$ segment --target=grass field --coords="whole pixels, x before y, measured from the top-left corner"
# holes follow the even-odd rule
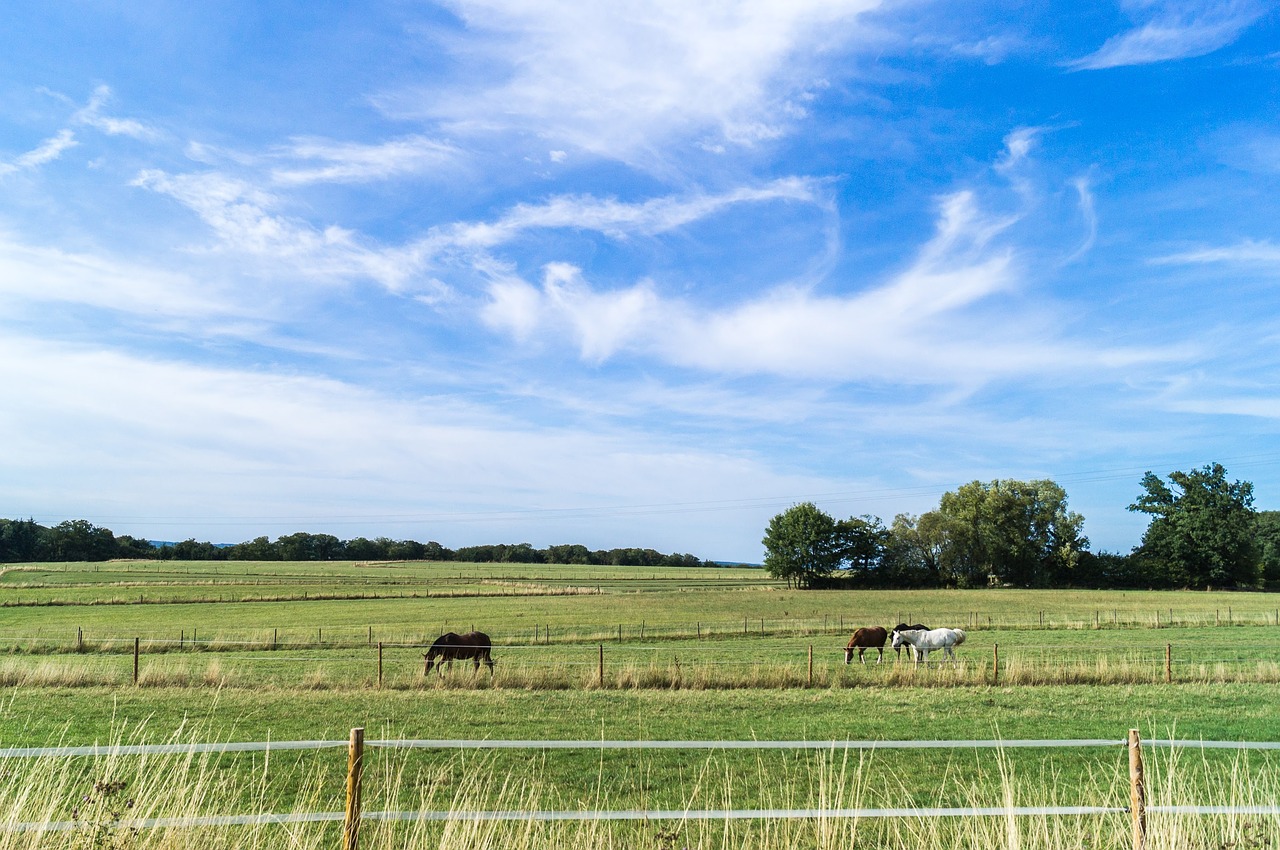
[[[357,725],[371,738],[826,740],[1120,738],[1132,727],[1149,737],[1273,740],[1280,677],[1275,595],[1230,593],[973,591],[961,592],[799,592],[770,581],[759,570],[700,570],[437,564],[121,563],[8,567],[0,585],[0,747],[117,742],[343,739]],[[961,749],[853,753],[702,751],[373,752],[365,808],[776,808],[845,805],[1123,805],[1125,764],[1122,750]],[[1107,817],[999,822],[775,822],[371,827],[363,847],[755,847],[940,846],[1125,847],[1123,820]],[[122,776],[153,811],[195,814],[341,810],[344,751],[111,758],[0,763],[5,775],[37,790],[0,812],[0,821],[63,820],[95,781]],[[1245,774],[1250,795],[1280,787],[1272,756],[1205,753],[1153,756],[1153,789],[1184,801],[1231,803]],[[841,647],[855,624],[890,625],[900,619],[971,629],[956,666],[844,665]],[[333,825],[122,833],[99,814],[73,834],[83,847],[106,835],[123,847],[292,847],[337,845]],[[499,668],[494,678],[462,668],[424,680],[418,643],[474,625],[494,635]],[[1280,841],[1276,817],[1167,820],[1169,847],[1266,847]],[[24,834],[0,833],[0,847],[65,847],[67,836]],[[138,687],[132,687],[133,638],[142,646]],[[1173,684],[1165,684],[1165,647],[1174,646]],[[994,645],[1000,645],[1000,685],[990,682]],[[377,682],[377,642],[383,642],[384,686]]]

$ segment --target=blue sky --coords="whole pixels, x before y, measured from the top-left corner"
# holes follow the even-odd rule
[[[1280,508],[1280,13],[1261,0],[994,3],[803,0],[760,2],[457,0],[450,2],[9,2],[0,45],[0,515],[51,522],[80,517],[134,536],[231,542],[298,531],[435,540],[453,547],[485,542],[645,547],[757,561],[768,517],[806,499],[837,515],[921,513],[965,481],[1049,477],[1064,485],[1096,549],[1126,551],[1140,540],[1146,517],[1126,512],[1143,476],[1221,461],[1231,477],[1254,481],[1258,508]]]

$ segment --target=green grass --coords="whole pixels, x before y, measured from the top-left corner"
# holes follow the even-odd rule
[[[1277,687],[1187,686],[1164,687],[1000,688],[902,691],[881,689],[805,691],[560,692],[304,693],[289,691],[195,693],[187,690],[23,689],[9,693],[0,712],[0,746],[41,740],[66,744],[116,741],[345,739],[351,725],[365,726],[368,738],[675,739],[1084,738],[1120,738],[1133,726],[1148,736],[1251,740],[1271,736]],[[1124,805],[1126,764],[1123,749],[879,751],[870,755],[813,752],[545,751],[458,754],[445,752],[370,750],[365,809],[440,808],[806,808],[816,806],[994,806],[1011,799],[1019,805]],[[103,777],[125,777],[152,812],[218,813],[341,810],[345,752],[247,754],[179,758],[131,757],[53,761],[64,784],[14,819],[62,818],[82,788]],[[1276,787],[1276,760],[1254,753],[1246,762],[1222,752],[1182,753],[1177,783],[1167,776],[1171,756],[1150,752],[1153,793],[1204,804],[1238,793],[1226,779],[1248,773],[1254,790]],[[618,824],[614,846],[656,846],[657,830],[674,830],[696,846],[835,847],[816,836],[814,822],[722,825],[707,833],[696,824]],[[911,847],[922,825],[866,823],[859,834],[876,846]],[[253,834],[263,847],[287,846],[290,833],[323,843],[331,836],[319,829],[219,834],[219,847]],[[938,825],[939,847],[1005,846],[1001,828],[978,845],[950,831],[980,829],[982,823]],[[440,826],[413,838],[370,835],[371,846],[438,846]],[[1076,820],[1027,822],[1021,828],[1059,836],[1056,840],[1010,846],[1082,846],[1056,843]],[[1098,846],[1119,846],[1111,834],[1124,835],[1123,819],[1096,820]],[[601,833],[556,833],[566,847],[610,846]],[[848,841],[849,823],[825,824]],[[10,779],[25,769],[11,761],[4,766]],[[1203,829],[1199,819],[1178,829]],[[907,831],[896,837],[878,832],[884,829]]]
[[[1280,695],[1275,595],[1234,593],[978,591],[795,591],[756,571],[445,564],[119,563],[8,567],[0,580],[0,747],[123,741],[345,739],[352,726],[365,726],[369,738],[947,740],[981,738],[1121,738],[1132,727],[1149,737],[1274,740],[1274,707]],[[813,805],[973,805],[1124,802],[1124,753],[1119,750],[958,750],[885,751],[839,758],[814,752],[546,751],[485,753],[381,752],[373,758],[365,808],[807,807]],[[1040,818],[1016,827],[996,822],[633,824],[561,826],[372,827],[362,847],[761,847],[1109,847],[1125,836],[1123,821]],[[230,755],[182,760],[61,760],[32,767],[0,762],[6,782],[28,782],[40,792],[0,819],[59,818],[103,772],[126,777],[153,810],[216,813],[340,810],[343,751]],[[958,665],[918,670],[905,664],[844,666],[842,648],[855,624],[891,625],[901,619],[971,629]],[[1227,752],[1156,761],[1161,791],[1196,803],[1231,800],[1243,770],[1253,776],[1248,788],[1277,789],[1275,758],[1255,752],[1246,766]],[[312,847],[338,844],[332,825],[139,835],[129,847]],[[475,625],[495,637],[496,677],[463,668],[424,680],[419,644]],[[1166,821],[1179,836],[1156,846],[1246,848],[1280,840],[1274,820]],[[133,637],[142,638],[140,688],[131,685]],[[19,841],[0,832],[0,849],[76,845]],[[1173,645],[1174,684],[1163,684],[1165,645]],[[1001,686],[989,685],[995,644],[1000,652]],[[384,683],[377,688],[377,641],[384,641]],[[605,656],[605,686],[597,680],[600,646]]]

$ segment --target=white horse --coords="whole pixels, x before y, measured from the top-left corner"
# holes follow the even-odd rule
[[[923,660],[927,667],[929,651],[942,648],[945,657],[950,657],[955,664],[954,647],[964,643],[967,634],[961,629],[937,628],[932,630],[914,629],[893,630],[892,635],[892,647],[896,650],[907,644],[914,650],[917,665]]]

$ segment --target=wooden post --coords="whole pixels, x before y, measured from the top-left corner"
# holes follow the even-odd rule
[[[140,639],[136,636],[134,642],[133,661],[133,683],[135,686],[138,684],[139,674]]]
[[[808,649],[808,686],[812,688],[813,682],[813,646],[809,644]]]
[[[697,636],[699,640],[701,637],[701,633],[700,622],[698,622],[697,625]]]
[[[371,624],[368,628],[368,643],[372,645],[373,632]]]
[[[604,659],[603,644],[600,644],[598,648],[598,673],[599,685],[602,689],[604,685]]]
[[[1044,622],[1044,613],[1042,609],[1039,613],[1039,624],[1041,628],[1043,628]]]
[[[344,838],[343,850],[358,850],[358,837],[361,815],[362,776],[364,732],[364,728],[353,728],[350,734],[345,818],[343,834]]]
[[[1171,644],[1166,644],[1165,667],[1166,683],[1172,683],[1172,671],[1171,648]]]
[[[1132,845],[1134,850],[1144,850],[1146,837],[1145,794],[1145,784],[1140,742],[1139,729],[1130,729],[1128,742],[1131,789],[1130,813],[1132,824]]]
[[[618,642],[621,644],[623,641],[623,626],[619,623],[618,630]]]
[[[278,628],[274,628],[273,630],[272,651],[276,650],[278,646]]]
[[[184,648],[185,642],[185,630],[180,630],[180,650]]]
[[[378,687],[381,688],[383,684],[383,642],[378,642]]]
[[[81,627],[77,627],[76,652],[83,652],[83,632]]]
[[[992,682],[993,686],[998,685],[998,642],[993,645],[993,669]]]

